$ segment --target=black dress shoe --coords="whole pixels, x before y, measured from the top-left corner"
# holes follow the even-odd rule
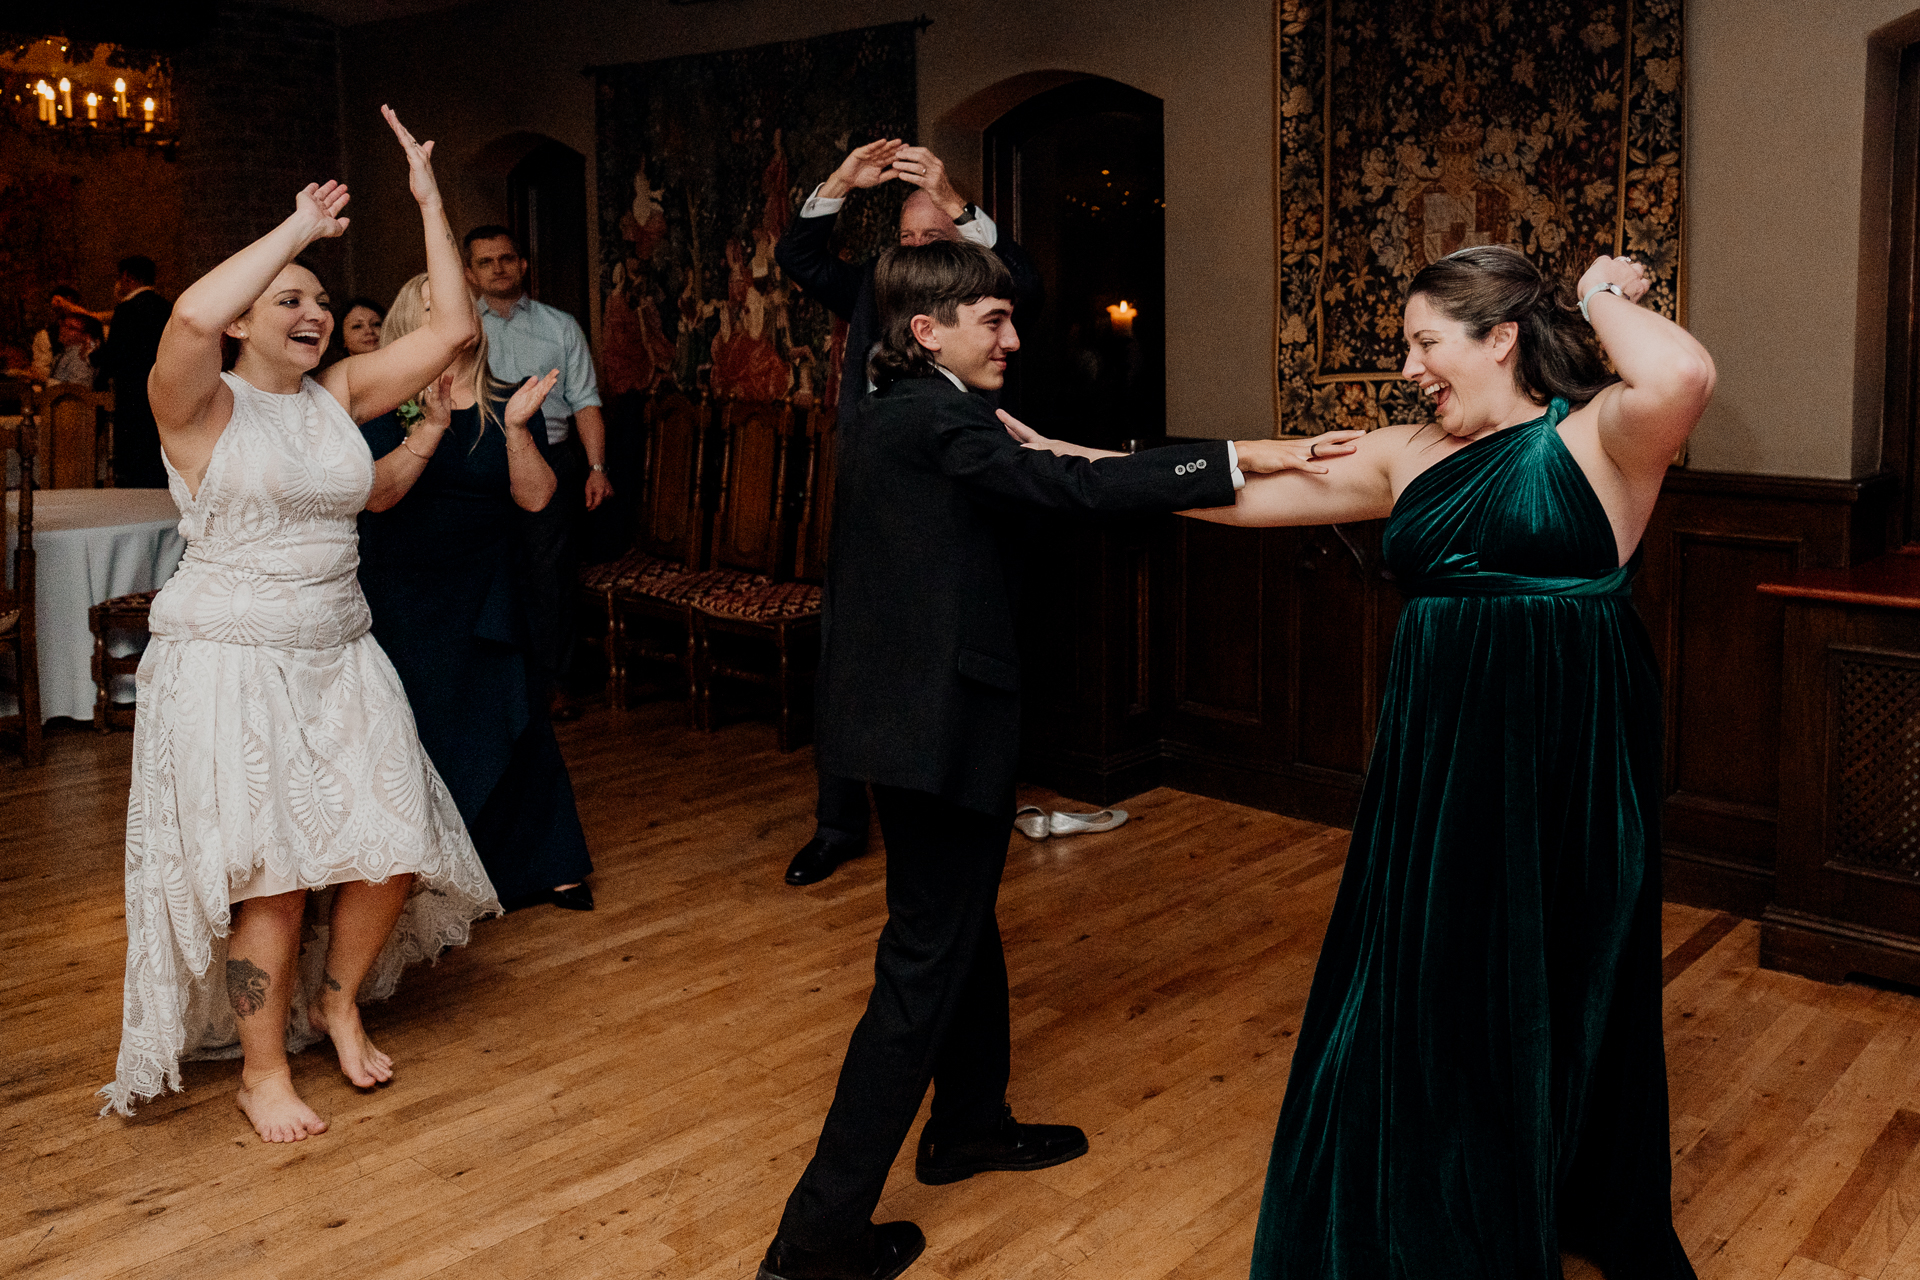
[[[864,1235],[844,1246],[825,1250],[802,1249],[776,1235],[758,1272],[756,1280],[892,1280],[902,1274],[925,1249],[925,1237],[918,1227],[908,1220],[870,1226]]]
[[[785,883],[795,886],[804,886],[824,880],[843,862],[857,856],[861,851],[860,845],[852,842],[832,841],[817,835],[807,842],[793,858],[785,874]]]
[[[1089,1145],[1083,1130],[1073,1126],[1019,1123],[1008,1108],[998,1127],[962,1138],[946,1139],[935,1133],[931,1122],[923,1129],[917,1151],[915,1176],[922,1184],[939,1185],[959,1181],[985,1171],[1031,1171],[1056,1166],[1086,1154]]]
[[[568,888],[549,890],[541,900],[563,909],[575,911],[594,911],[595,903],[590,887],[583,882]]]

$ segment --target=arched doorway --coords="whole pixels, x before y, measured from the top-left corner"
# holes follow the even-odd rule
[[[584,156],[561,143],[546,138],[514,164],[507,177],[509,223],[528,254],[530,291],[535,298],[575,316],[585,330],[591,331],[588,290],[587,229]]]
[[[1025,345],[1010,374],[1010,397],[1040,430],[1078,443],[1111,448],[1156,442],[1165,435],[1164,143],[1161,99],[1116,81],[1089,76],[1044,90],[998,117],[983,133],[985,204],[999,226],[1030,253],[1046,287],[1046,301],[1037,316],[1015,317]]]

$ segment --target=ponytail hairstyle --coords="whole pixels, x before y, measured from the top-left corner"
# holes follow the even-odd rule
[[[1408,296],[1424,295],[1442,314],[1462,324],[1471,340],[1482,341],[1497,324],[1513,321],[1518,327],[1514,376],[1521,390],[1538,404],[1560,397],[1578,408],[1618,378],[1608,372],[1597,351],[1591,327],[1581,319],[1570,289],[1546,276],[1520,252],[1507,246],[1489,245],[1464,248],[1422,268],[1409,287]]]
[[[427,273],[422,272],[405,282],[387,311],[381,327],[381,347],[385,348],[428,323]],[[516,387],[493,377],[490,370],[488,338],[484,324],[478,324],[477,342],[462,355],[472,358],[471,390],[480,409],[482,434],[488,422],[504,427],[494,408],[494,398],[501,396],[510,396]],[[412,399],[418,400],[426,388],[422,388]],[[460,302],[467,301],[463,290]]]
[[[913,318],[925,314],[943,326],[957,323],[959,308],[988,298],[1013,299],[1011,271],[994,253],[977,245],[958,241],[936,241],[922,245],[895,245],[882,252],[875,271],[875,293],[881,336],[869,356],[867,373],[881,393],[901,379],[930,376],[935,373],[934,353],[922,346],[911,330]]]

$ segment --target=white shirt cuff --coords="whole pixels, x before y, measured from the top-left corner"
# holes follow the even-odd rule
[[[800,209],[799,216],[803,218],[821,217],[837,214],[845,203],[845,198],[832,198],[822,197],[818,193],[824,183],[818,185]]]
[[[997,243],[997,226],[985,211],[974,205],[974,219],[958,228],[963,239],[989,249],[994,248]]]
[[[1237,449],[1233,441],[1228,440],[1226,444],[1233,488],[1237,491],[1243,488],[1246,482],[1245,474],[1239,468]]]

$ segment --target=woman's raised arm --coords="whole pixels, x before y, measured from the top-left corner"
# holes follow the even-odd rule
[[[1630,259],[1602,257],[1593,262],[1576,287],[1581,297],[1588,298],[1589,319],[1621,381],[1603,390],[1594,402],[1600,445],[1630,483],[1658,485],[1671,458],[1686,441],[1702,413],[1715,384],[1716,368],[1706,349],[1683,328],[1655,312],[1635,305],[1650,286],[1644,267]],[[1620,296],[1604,290],[1609,284],[1620,287]]]
[[[158,347],[155,365],[148,375],[149,398],[162,439],[178,466],[201,447],[208,451],[231,415],[231,395],[220,378],[222,333],[248,311],[286,265],[313,242],[344,233],[350,220],[339,215],[350,199],[347,186],[331,180],[324,184],[310,184],[296,196],[296,210],[278,227],[228,259],[190,286],[176,301]]]
[[[323,383],[349,411],[355,422],[366,422],[397,407],[421,391],[476,339],[479,321],[469,299],[459,249],[447,222],[431,161],[433,142],[418,143],[388,106],[381,111],[403,147],[409,166],[409,186],[422,214],[430,296],[439,305],[432,307],[428,323],[378,351],[349,357],[334,364],[322,377]]]

